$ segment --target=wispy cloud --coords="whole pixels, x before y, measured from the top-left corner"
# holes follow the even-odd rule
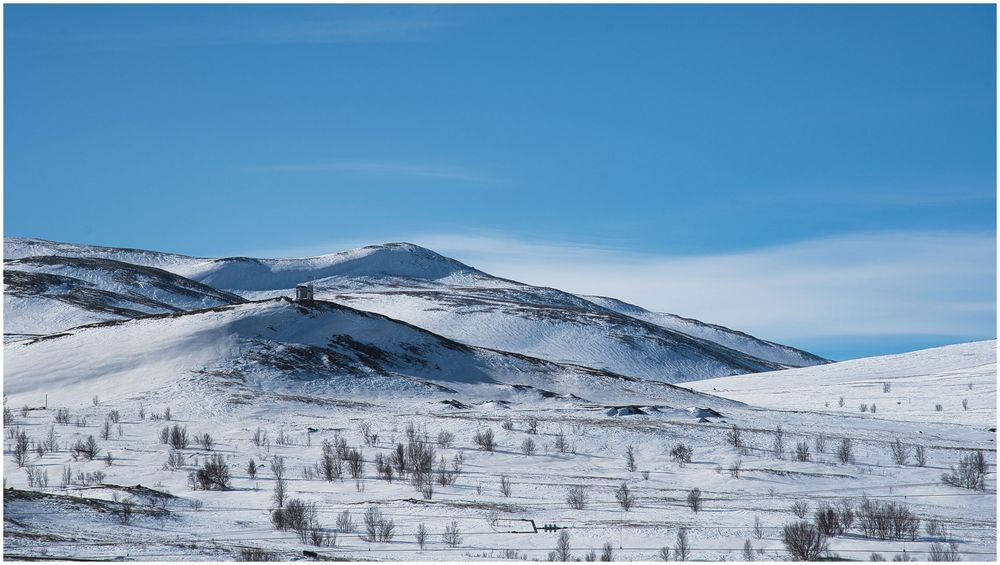
[[[386,176],[402,176],[479,183],[495,182],[495,179],[477,172],[457,167],[426,164],[387,162],[336,161],[332,162],[301,165],[283,165],[259,167],[254,169],[271,172],[302,173],[340,173],[363,174]]]
[[[422,234],[384,238],[384,241],[412,241],[498,276],[579,293],[613,296],[656,311],[670,312],[728,326],[789,343],[825,336],[882,336],[925,334],[995,337],[996,239],[994,233],[949,233],[893,232],[845,235],[735,253],[677,256],[637,253],[609,246],[524,240],[493,234]],[[298,256],[374,242],[366,241],[295,250]]]

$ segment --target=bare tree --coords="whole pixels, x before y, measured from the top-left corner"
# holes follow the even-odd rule
[[[130,499],[125,499],[118,503],[117,507],[115,508],[113,512],[119,523],[126,526],[129,525],[132,519],[134,511],[134,502]]]
[[[556,560],[562,562],[567,562],[572,560],[572,557],[570,549],[570,536],[569,532],[565,530],[561,530],[558,537],[555,553]]]
[[[670,561],[671,550],[669,546],[662,546],[658,552],[658,556],[660,560],[665,562]]]
[[[961,559],[959,551],[959,547],[957,543],[953,541],[946,543],[941,543],[935,542],[930,545],[929,550],[929,561],[960,561]]]
[[[817,528],[808,522],[802,521],[785,525],[783,532],[783,543],[791,558],[798,561],[818,561],[828,550],[828,541]]]
[[[699,488],[695,488],[688,492],[686,501],[688,505],[695,513],[699,512],[702,506],[702,494]]]
[[[915,448],[915,455],[916,463],[918,467],[925,467],[927,463],[927,456],[925,447],[922,445],[916,445]]]
[[[443,430],[438,433],[437,440],[439,447],[444,448],[449,448],[454,442],[455,438],[454,434],[445,430]]]
[[[252,457],[248,463],[246,469],[247,474],[250,479],[255,479],[257,471],[257,464]]]
[[[514,428],[514,424],[512,419],[508,415],[502,419],[501,425],[502,429],[508,431],[512,431]]]
[[[355,524],[349,510],[345,510],[338,514],[336,521],[336,528],[339,532],[346,533],[353,533],[355,530]]]
[[[263,430],[258,426],[251,436],[251,442],[255,447],[259,448],[264,445],[267,441],[267,432]]]
[[[12,459],[18,467],[24,467],[28,460],[28,452],[30,444],[30,441],[25,431],[18,428],[14,430],[14,445],[12,451]],[[79,441],[77,443],[82,445]],[[93,457],[88,458],[93,459]]]
[[[199,444],[203,449],[211,451],[215,444],[214,440],[209,433],[204,433],[196,437]]]
[[[805,518],[809,511],[809,505],[807,501],[801,500],[797,500],[791,505],[791,509],[794,515],[801,519]]]
[[[394,536],[394,525],[393,521],[383,516],[379,509],[371,505],[364,515],[365,533],[361,538],[371,542],[390,542]]]
[[[761,521],[759,516],[755,516],[754,519],[753,532],[756,539],[761,540],[764,535],[764,529]]]
[[[742,448],[743,444],[741,434],[741,429],[735,424],[733,424],[730,430],[726,434],[726,439],[729,444],[738,449]]]
[[[987,471],[987,465],[983,451],[979,450],[961,456],[958,469],[952,467],[950,471],[942,475],[942,481],[944,484],[972,490],[985,490],[985,479]]]
[[[202,490],[229,490],[231,479],[229,469],[222,456],[217,454],[206,459],[201,469],[197,469],[195,477],[198,485]]]
[[[633,445],[627,445],[624,455],[625,459],[625,466],[628,472],[635,472],[637,468],[636,460],[635,455],[635,449]]]
[[[894,462],[898,465],[906,465],[909,457],[909,447],[903,444],[899,437],[889,444]]]
[[[567,495],[567,502],[572,509],[581,510],[585,508],[587,500],[587,494],[585,488],[582,486],[574,486],[569,488]]]
[[[968,409],[968,398],[962,400],[962,402],[963,410],[967,411]]]
[[[617,501],[624,511],[629,511],[635,502],[635,497],[631,492],[627,485],[627,483],[623,481],[620,486],[616,491],[615,496]]]
[[[796,460],[800,462],[806,462],[810,461],[811,457],[810,449],[808,443],[805,441],[801,441],[796,444],[795,453]]]
[[[535,441],[530,437],[526,437],[522,442],[521,447],[521,451],[526,455],[531,456],[535,454],[537,449]]]
[[[844,464],[851,463],[854,461],[853,447],[850,438],[843,438],[837,448],[837,456],[839,461]]]
[[[417,528],[415,535],[416,540],[420,549],[424,550],[427,539],[428,533],[426,526],[422,523],[420,523]]]
[[[553,446],[556,451],[563,454],[567,453],[569,450],[569,444],[563,431],[561,430],[556,434]]]
[[[785,435],[782,427],[778,425],[774,433],[773,452],[776,458],[783,459],[785,451]]]
[[[742,469],[742,460],[738,458],[732,462],[729,467],[729,472],[730,476],[739,480]]]
[[[509,479],[506,475],[501,475],[500,480],[500,490],[501,494],[505,497],[511,497],[512,487],[511,483]]]
[[[817,453],[821,454],[826,452],[826,437],[822,432],[815,438],[815,449]]]
[[[612,544],[609,542],[605,542],[602,548],[602,552],[599,559],[603,562],[610,562],[614,561],[614,553]]]
[[[282,508],[285,504],[287,493],[287,484],[284,478],[277,478],[275,481],[272,494],[273,505],[277,508]]]
[[[456,521],[452,520],[450,524],[446,526],[444,533],[442,535],[442,539],[446,546],[453,548],[458,547],[462,542],[461,532]]]
[[[688,531],[686,527],[681,527],[678,531],[676,540],[674,546],[674,556],[676,561],[687,561],[690,557],[691,551],[688,536]]]
[[[743,560],[748,562],[755,561],[755,557],[752,544],[750,539],[746,539],[744,543],[742,552]]]
[[[537,434],[538,430],[538,419],[533,416],[529,416],[526,421],[526,429],[527,433],[533,435]]]

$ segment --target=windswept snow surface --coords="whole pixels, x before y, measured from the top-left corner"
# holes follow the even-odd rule
[[[997,397],[996,339],[935,348],[909,353],[852,360],[827,365],[731,378],[720,378],[688,383],[693,389],[763,407],[781,410],[809,410],[857,414],[873,418],[919,422],[950,422],[982,427],[995,426]],[[867,405],[870,410],[862,414],[860,405]]]

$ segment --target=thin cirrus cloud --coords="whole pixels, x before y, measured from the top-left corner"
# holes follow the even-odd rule
[[[398,176],[478,183],[496,182],[495,178],[473,171],[457,167],[423,164],[388,162],[339,161],[332,162],[302,165],[271,166],[258,169],[263,171],[280,173],[359,174],[381,176]]]

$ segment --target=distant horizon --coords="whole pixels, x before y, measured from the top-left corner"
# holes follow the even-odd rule
[[[406,239],[500,276],[574,292],[609,295],[647,308],[715,323],[839,359],[996,336],[996,5],[5,5],[4,233],[207,256],[279,254]]]

